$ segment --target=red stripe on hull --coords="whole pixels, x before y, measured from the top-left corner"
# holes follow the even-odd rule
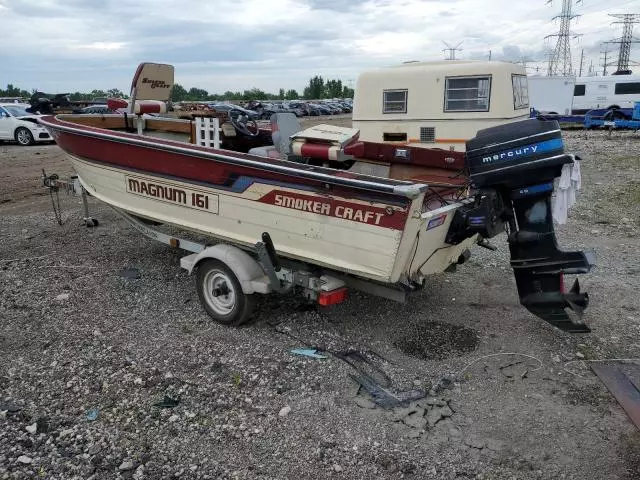
[[[229,187],[237,177],[244,176],[259,178],[274,183],[299,185],[309,187],[320,193],[328,193],[346,198],[354,198],[398,205],[408,205],[409,201],[403,196],[383,193],[337,185],[328,185],[325,181],[299,177],[295,175],[265,170],[248,166],[231,164],[213,159],[197,156],[199,151],[255,161],[257,157],[231,151],[218,151],[198,146],[148,137],[143,137],[142,141],[153,142],[154,146],[137,144],[142,138],[133,135],[58,121],[49,117],[47,127],[51,129],[56,141],[61,148],[71,154],[95,162],[145,173],[168,176],[185,180]],[[76,133],[54,128],[57,122],[87,131],[87,134]],[[182,153],[164,149],[165,145],[169,147],[189,148],[190,153]],[[281,161],[265,158],[257,159],[266,166]],[[97,134],[108,134],[114,138],[106,138],[91,135],[91,131]],[[334,173],[337,178],[342,172]]]

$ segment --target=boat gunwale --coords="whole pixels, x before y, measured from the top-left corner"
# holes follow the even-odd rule
[[[174,153],[235,165],[288,175],[298,176],[308,179],[341,186],[401,196],[410,199],[415,199],[429,188],[427,184],[398,180],[381,178],[362,174],[349,173],[353,178],[339,176],[342,171],[323,167],[317,167],[297,163],[286,160],[270,159],[254,155],[225,150],[224,153],[201,146],[189,144],[186,148],[180,142],[153,137],[153,142],[134,134],[79,124],[64,120],[64,115],[44,116],[39,120],[45,127],[71,134],[121,143],[125,143],[151,149],[168,151]],[[385,182],[373,181],[368,179],[385,180]]]

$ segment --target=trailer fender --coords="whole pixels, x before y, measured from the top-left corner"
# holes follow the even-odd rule
[[[200,252],[181,258],[180,263],[181,267],[185,269],[191,274],[201,260],[210,258],[219,260],[229,267],[238,279],[245,294],[261,293],[266,294],[271,292],[270,282],[258,261],[239,248],[225,244],[219,244],[206,248]]]

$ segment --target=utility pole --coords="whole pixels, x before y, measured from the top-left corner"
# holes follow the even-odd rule
[[[608,64],[607,62],[607,58],[609,51],[607,47],[605,45],[604,49],[605,48],[603,52],[601,52],[604,56],[603,63],[601,64],[603,67],[603,76],[606,76],[607,74],[607,68]]]
[[[629,73],[629,67],[630,63],[637,63],[630,61],[630,56],[631,44],[640,42],[640,40],[633,38],[633,25],[640,22],[640,15],[634,14],[611,14],[609,15],[619,20],[611,23],[614,24],[623,24],[623,32],[621,38],[612,40],[604,43],[613,44],[619,44],[619,51],[617,63],[617,69],[615,74]]]
[[[553,66],[552,61],[554,53],[555,52],[549,51],[544,54],[547,58],[547,76],[553,76],[552,69]]]
[[[584,58],[584,49],[582,49],[581,54],[579,72],[578,77],[581,77],[582,75],[583,64]]]
[[[549,63],[548,71],[550,76],[556,76],[561,75],[568,76],[573,74],[570,44],[570,39],[579,36],[570,30],[571,21],[579,16],[572,13],[574,4],[574,0],[562,0],[562,11],[560,15],[553,17],[553,19],[560,19],[560,24],[559,33],[550,35],[544,38],[557,37],[557,42]],[[576,5],[583,0],[575,0]],[[548,0],[546,4],[550,4],[553,0]]]
[[[447,48],[446,48],[441,51],[446,52],[448,52],[448,58],[445,59],[448,60],[456,60],[455,56],[455,52],[458,51],[462,51],[462,49],[458,47],[462,46],[462,42],[461,42],[457,45],[455,47],[451,47],[448,43],[443,41]]]

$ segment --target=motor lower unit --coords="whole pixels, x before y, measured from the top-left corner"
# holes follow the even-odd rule
[[[559,177],[563,166],[576,160],[575,156],[565,153],[559,122],[530,119],[478,131],[477,136],[466,143],[466,162],[473,188],[476,192],[475,200],[457,211],[448,233],[447,241],[453,243],[477,234],[483,238],[489,238],[507,229],[512,266],[515,276],[521,304],[534,314],[561,329],[570,332],[590,332],[589,328],[582,320],[582,314],[588,303],[588,293],[581,293],[578,279],[569,291],[565,291],[564,274],[586,274],[593,265],[593,255],[582,251],[565,252],[558,249],[552,218],[551,201],[555,178]]]

